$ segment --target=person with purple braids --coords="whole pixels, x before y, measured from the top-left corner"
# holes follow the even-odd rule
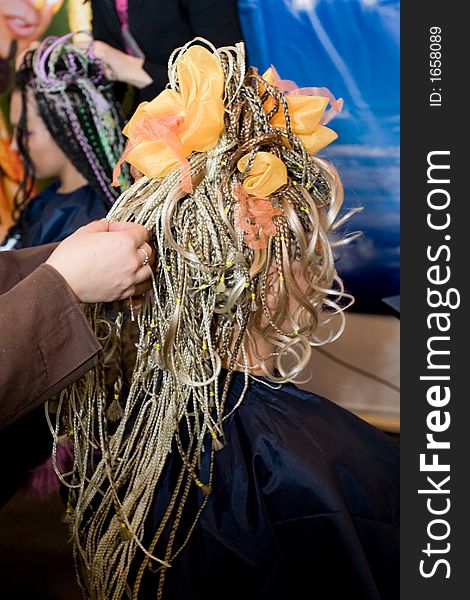
[[[22,156],[25,167],[24,177],[15,199],[16,222],[7,234],[0,249],[16,249],[61,241],[88,222],[105,216],[121,189],[111,187],[113,169],[125,146],[121,132],[123,122],[115,101],[111,84],[104,75],[102,63],[90,53],[80,49],[70,43],[71,34],[61,38],[49,37],[35,50],[26,53],[16,75],[16,85],[11,97],[10,117],[14,130],[14,142]],[[35,178],[55,180],[35,197],[30,196]],[[119,182],[125,187],[129,180],[126,172]]]

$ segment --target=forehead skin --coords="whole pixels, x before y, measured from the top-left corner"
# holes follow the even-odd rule
[[[65,167],[69,164],[69,160],[51,135],[39,113],[36,101],[31,90],[27,95],[26,114],[26,131],[21,132],[24,140],[27,145],[27,150],[31,161],[34,167],[35,173],[38,178],[60,177],[63,172]],[[14,127],[17,127],[21,115],[22,107],[22,96],[17,90],[12,95],[10,109],[10,119]]]
[[[27,117],[27,128],[30,129],[33,125],[41,130],[46,128],[42,119],[39,115],[37,104],[35,99],[31,90],[28,90],[27,97],[26,113]],[[21,92],[15,89],[12,93],[10,103],[10,122],[13,128],[17,127],[21,116],[23,105],[23,100]]]

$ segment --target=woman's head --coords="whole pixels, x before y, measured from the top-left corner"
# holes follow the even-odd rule
[[[34,170],[34,174],[38,179],[59,177],[69,163],[69,159],[57,144],[39,113],[39,109],[32,90],[27,93],[25,108],[23,108],[23,96],[19,90],[14,90],[11,97],[10,106],[10,123],[15,131],[19,132],[19,123],[24,113],[25,119],[21,132],[23,154],[27,156]],[[17,140],[13,139],[12,146],[15,151],[19,150]]]
[[[245,71],[243,44],[210,52],[199,46],[185,47],[172,54],[169,71],[170,86],[151,102],[140,106],[124,131],[130,140],[123,157],[145,175],[117,200],[107,217],[112,220],[136,221],[150,228],[157,252],[153,295],[148,293],[138,318],[139,332],[136,361],[129,393],[123,393],[118,379],[112,401],[103,388],[102,365],[59,406],[69,408],[63,423],[74,423],[75,466],[73,483],[81,486],[72,520],[78,556],[94,566],[86,581],[91,595],[121,597],[129,580],[131,567],[145,543],[146,519],[155,501],[166,510],[154,538],[145,551],[137,580],[150,563],[161,572],[160,591],[167,567],[180,552],[211,492],[214,453],[225,444],[224,425],[249,389],[249,375],[263,373],[274,381],[294,380],[309,359],[311,346],[330,341],[342,331],[342,311],[352,299],[344,290],[334,265],[333,246],[349,240],[329,239],[343,199],[342,185],[332,165],[314,154],[337,136],[326,126],[325,108],[329,101],[338,109],[338,102],[324,89],[303,97],[300,91],[285,95],[270,73],[262,79],[254,68]],[[105,331],[103,307],[90,307],[88,314],[96,333],[122,358],[122,315]],[[181,458],[182,469],[168,500],[157,495],[170,451]],[[86,462],[93,442],[90,431],[99,432],[103,453],[91,476]],[[181,519],[193,482],[203,493],[197,497],[198,510]],[[229,397],[234,370],[244,371],[244,385],[238,395]],[[88,503],[98,490],[105,491],[88,519]],[[138,596],[138,582],[132,592]],[[176,533],[186,523],[184,533]]]
[[[111,187],[112,171],[123,149],[122,122],[116,106],[110,84],[103,75],[101,64],[90,54],[72,45],[66,36],[62,38],[48,38],[36,50],[27,52],[16,74],[16,85],[12,97],[11,114],[15,129],[16,142],[25,162],[25,176],[17,201],[19,209],[28,198],[33,177],[59,177],[65,160],[70,162],[96,192],[110,205],[118,195],[117,190]]]
[[[340,105],[325,88],[315,88],[312,95],[303,95],[299,89],[286,94],[280,89],[289,82],[276,81],[275,71],[269,70],[262,79],[254,68],[245,73],[240,47],[235,53],[225,50],[212,53],[200,46],[190,46],[174,56],[170,71],[171,90],[166,90],[150,103],[141,105],[123,132],[130,137],[124,158],[145,174],[117,203],[110,218],[137,220],[151,229],[158,241],[159,264],[156,274],[157,304],[153,321],[158,322],[148,339],[156,340],[163,350],[155,362],[185,382],[207,380],[223,365],[242,370],[249,368],[273,378],[292,379],[308,364],[311,346],[333,340],[343,331],[342,310],[353,300],[344,290],[334,264],[333,247],[345,241],[329,239],[343,200],[342,184],[333,166],[314,154],[337,137],[325,124],[327,104]]]

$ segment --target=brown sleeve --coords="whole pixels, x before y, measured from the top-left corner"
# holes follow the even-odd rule
[[[31,248],[8,251],[0,251],[0,294],[5,293],[31,273],[41,264],[46,261],[49,256],[58,244],[54,243]]]
[[[64,279],[52,266],[42,264],[22,281],[0,296],[0,427],[28,412],[77,379],[96,364],[97,354],[101,347],[81,310],[77,299]]]

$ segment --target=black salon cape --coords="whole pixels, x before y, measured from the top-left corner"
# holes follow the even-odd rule
[[[225,424],[226,446],[215,454],[213,491],[187,546],[167,570],[163,600],[217,600],[338,599],[359,600],[398,599],[399,485],[399,446],[386,435],[332,402],[288,384],[276,389],[269,388],[265,379],[251,380],[245,400]],[[147,528],[149,540],[156,529],[170,493],[169,482],[174,479],[178,466],[177,452],[173,452]],[[146,570],[139,598],[155,598],[159,576]],[[228,403],[234,406],[242,390],[245,375],[235,372]],[[200,480],[207,476],[209,452],[205,452]],[[203,494],[198,490],[192,500],[200,503]]]
[[[72,234],[80,227],[98,219],[105,217],[109,209],[105,202],[89,185],[85,185],[71,192],[65,193],[59,193],[60,181],[55,181],[35,196],[27,205],[15,224],[11,227],[1,245],[7,250],[37,246],[53,242],[60,242]]]

